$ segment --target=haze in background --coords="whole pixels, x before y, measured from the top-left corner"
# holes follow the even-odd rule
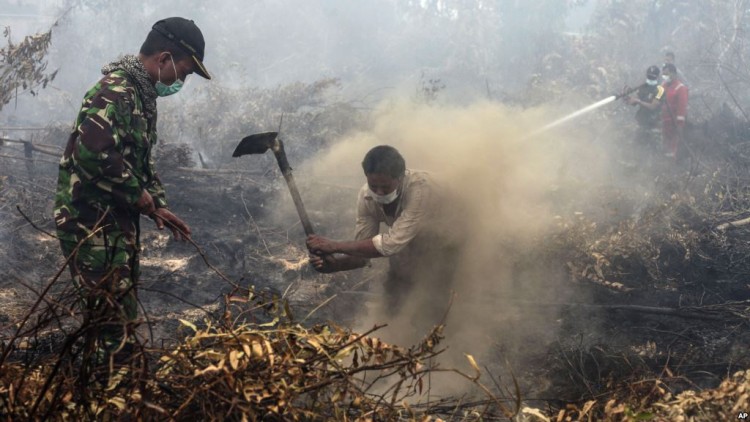
[[[570,5],[543,0],[544,6],[508,1],[464,5],[460,2],[415,2],[400,0],[353,2],[342,0],[290,0],[247,2],[238,0],[216,2],[167,0],[156,3],[145,3],[132,0],[113,2],[102,0],[0,0],[0,25],[12,27],[12,40],[18,41],[25,35],[47,29],[56,21],[49,58],[49,69],[61,68],[51,89],[42,90],[37,97],[20,96],[17,108],[7,107],[0,119],[27,123],[71,120],[86,89],[100,77],[99,68],[123,53],[136,53],[152,24],[158,19],[176,15],[194,19],[203,32],[207,43],[205,63],[215,78],[209,82],[190,76],[181,96],[160,100],[160,104],[180,106],[190,102],[191,90],[207,83],[229,86],[271,87],[296,82],[310,82],[328,77],[340,78],[343,99],[360,100],[373,106],[385,97],[414,92],[422,80],[439,79],[446,87],[445,100],[469,103],[477,98],[497,97],[518,89],[528,80],[531,65],[539,60],[540,46],[533,43],[566,28],[564,17]]]

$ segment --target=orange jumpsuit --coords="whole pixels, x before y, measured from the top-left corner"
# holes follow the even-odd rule
[[[663,84],[665,91],[665,101],[662,107],[662,134],[664,150],[670,156],[675,157],[677,154],[678,146],[681,140],[681,135],[685,126],[688,100],[688,88],[678,80],[672,80]]]

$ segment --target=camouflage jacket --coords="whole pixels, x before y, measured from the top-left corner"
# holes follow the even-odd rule
[[[122,70],[118,70],[106,75],[87,92],[60,163],[54,210],[54,216],[58,231],[75,232],[84,227],[91,228],[108,209],[109,214],[118,225],[137,226],[139,213],[135,206],[145,188],[152,196],[157,208],[167,206],[164,189],[155,171],[151,152],[157,141],[156,114],[149,120],[144,113],[139,91]]]

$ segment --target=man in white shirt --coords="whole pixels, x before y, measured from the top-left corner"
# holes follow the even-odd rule
[[[396,312],[415,286],[421,286],[419,298],[428,308],[424,310],[430,323],[437,323],[444,313],[450,297],[450,286],[456,265],[460,242],[455,234],[459,232],[447,219],[444,192],[438,187],[430,173],[406,169],[405,161],[398,151],[391,146],[383,145],[374,148],[367,153],[362,163],[367,182],[359,191],[357,203],[357,217],[354,241],[336,241],[312,234],[306,241],[311,254],[311,263],[318,272],[328,273],[349,270],[365,266],[370,258],[389,257],[389,272],[385,283],[386,305],[389,311]],[[380,233],[380,223],[384,223],[388,228],[384,233]]]

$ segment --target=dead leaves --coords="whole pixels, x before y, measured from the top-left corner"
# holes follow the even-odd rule
[[[464,354],[467,359],[470,365],[475,372],[475,376],[473,378],[474,382],[475,381],[479,379],[481,375],[481,371],[476,362],[473,356],[468,354]]]
[[[160,383],[170,385],[170,389],[177,397],[188,398],[190,403],[172,403],[172,408],[188,409],[192,408],[223,407],[215,401],[215,396],[231,398],[231,403],[222,404],[225,411],[238,412],[255,419],[274,415],[285,420],[298,420],[315,415],[329,415],[347,408],[355,408],[364,414],[376,412],[382,415],[391,412],[383,403],[398,403],[405,397],[422,388],[422,378],[425,374],[423,361],[434,354],[432,348],[439,343],[440,335],[427,337],[431,344],[410,351],[383,342],[375,336],[357,334],[334,325],[321,325],[308,328],[284,318],[278,317],[266,324],[244,324],[234,327],[214,326],[207,320],[202,327],[188,321],[180,321],[190,332],[181,345],[161,357],[155,380]],[[400,386],[392,391],[392,397],[382,401],[368,392],[371,386],[361,381],[371,372],[376,379],[384,370],[398,375],[392,381]],[[165,408],[171,408],[163,403],[158,404]],[[234,307],[238,302],[229,300]]]
[[[634,384],[620,390],[627,392],[624,396],[612,395],[605,403],[593,400],[587,402],[580,408],[573,403],[560,410],[553,420],[558,422],[599,420],[608,421],[634,421],[645,420],[697,422],[727,420],[737,420],[738,415],[750,407],[750,370],[743,370],[736,373],[721,383],[717,388],[700,391],[688,390],[674,396],[658,379],[651,384],[639,382],[639,387],[646,386],[644,391]],[[521,412],[538,417],[536,420],[543,420],[544,415],[532,412],[537,409],[526,409]]]
[[[36,94],[37,87],[46,88],[47,84],[56,78],[57,70],[50,73],[46,72],[47,63],[45,59],[51,40],[51,30],[46,32],[27,36],[18,44],[12,43],[10,27],[6,27],[3,34],[7,41],[7,45],[0,49],[0,109],[21,91],[29,91],[32,95]]]
[[[700,206],[710,206],[710,203],[698,204],[693,196],[673,194],[662,202],[655,202],[631,217],[607,224],[593,220],[594,216],[578,212],[568,217],[556,216],[557,230],[550,245],[556,254],[563,254],[570,274],[573,279],[597,284],[617,292],[625,292],[642,288],[668,288],[669,279],[685,278],[685,271],[707,255],[706,248],[715,248],[713,235],[704,230],[705,212]],[[623,192],[607,192],[606,199],[613,202],[625,200]]]
[[[265,316],[267,322],[226,325],[208,319],[200,322],[179,319],[185,338],[175,347],[151,351],[158,360],[153,372],[137,390],[119,392],[117,388],[107,389],[91,403],[90,410],[96,414],[127,416],[148,409],[149,414],[174,420],[192,419],[198,415],[200,419],[213,420],[235,419],[240,420],[351,420],[352,415],[362,415],[363,419],[390,420],[400,412],[422,417],[422,413],[403,404],[404,400],[423,391],[423,379],[431,368],[425,363],[437,354],[434,350],[442,337],[439,326],[420,345],[407,349],[386,343],[371,335],[379,326],[362,335],[334,325],[304,326],[286,317],[284,306],[262,307],[273,310],[278,314]],[[54,365],[43,365],[31,370],[17,363],[6,366],[0,374],[0,413],[25,415],[33,404]],[[76,385],[56,382],[54,388],[46,390],[42,409],[67,406],[59,400],[72,400]],[[258,309],[255,296],[250,293],[248,301],[233,301],[228,294],[225,304],[236,310]],[[88,410],[73,406],[57,415],[73,420]],[[26,371],[27,375],[20,393],[16,393],[18,374]],[[18,398],[11,404],[7,398]],[[142,399],[148,395],[148,403]]]

